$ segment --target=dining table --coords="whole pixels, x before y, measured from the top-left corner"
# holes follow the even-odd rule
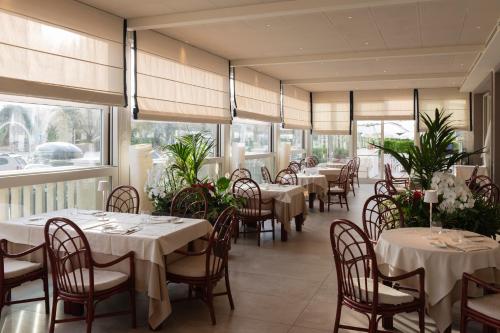
[[[317,171],[318,173],[326,176],[328,182],[329,181],[336,181],[340,175],[342,168],[332,167],[322,166],[324,167],[317,167]]]
[[[324,212],[324,202],[326,198],[328,189],[328,181],[326,176],[318,173],[312,174],[304,172],[305,173],[298,173],[297,176],[298,180],[298,184],[302,186],[306,189],[308,193],[309,205],[309,209],[313,209],[315,200],[317,197],[319,202],[320,208],[320,212]]]
[[[24,248],[38,245],[44,242],[44,227],[47,220],[53,217],[62,217],[70,219],[80,227],[89,241],[94,259],[98,262],[106,262],[123,255],[130,251],[135,253],[136,280],[135,291],[146,293],[149,299],[148,322],[151,328],[156,329],[171,314],[171,309],[165,272],[165,264],[169,261],[167,255],[197,239],[208,234],[213,229],[208,220],[170,217],[154,217],[146,215],[71,209],[64,209],[36,215],[0,222],[0,239],[7,239],[12,250],[20,251]],[[128,261],[114,266],[112,270],[129,273]],[[27,260],[37,261],[42,259],[32,257]]]
[[[421,267],[425,268],[425,282],[426,306],[429,315],[435,322],[439,332],[451,332],[452,316],[452,305],[460,299],[461,293],[461,280],[464,273],[472,274],[489,282],[500,283],[500,244],[491,238],[467,231],[445,230],[434,232],[427,228],[400,228],[384,231],[381,235],[375,247],[377,263],[386,274],[397,275],[414,270]],[[414,287],[418,286],[415,280],[404,280],[405,286]],[[472,294],[476,294],[481,290],[469,290]]]
[[[265,184],[261,184],[259,185],[263,201],[264,200],[274,199],[275,214],[278,221],[282,226],[281,229],[281,241],[288,241],[288,233],[292,232],[291,220],[295,218],[295,223],[296,231],[302,231],[302,226],[307,215],[307,211],[305,201],[305,188],[300,185]]]

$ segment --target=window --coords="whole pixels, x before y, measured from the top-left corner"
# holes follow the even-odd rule
[[[103,128],[103,114],[107,107],[93,106],[89,105],[81,106],[69,102],[65,103],[47,100],[22,99],[18,98],[11,101],[11,97],[0,97],[0,155],[4,161],[0,166],[0,174],[15,170],[26,170],[35,171],[58,167],[85,167],[102,165]]]
[[[351,136],[347,135],[318,135],[314,134],[312,137],[312,147],[313,155],[319,158],[320,162],[325,162],[329,159],[341,159],[346,158],[350,156]]]
[[[231,127],[231,131],[232,143],[245,143],[245,154],[250,154],[267,153],[271,152],[271,124],[269,123],[247,120],[240,120],[235,118]]]
[[[286,143],[286,142],[291,144],[292,152],[292,160],[299,160],[304,157],[304,130],[296,129],[280,129],[280,143]]]
[[[164,159],[161,147],[165,145],[171,144],[176,142],[176,138],[189,133],[204,132],[208,136],[217,141],[218,125],[216,124],[190,123],[166,122],[142,121],[132,121],[131,144],[151,144],[154,150],[153,157],[153,163],[161,163]],[[211,157],[216,157],[216,151],[212,151]]]

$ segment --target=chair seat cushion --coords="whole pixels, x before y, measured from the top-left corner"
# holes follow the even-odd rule
[[[4,261],[4,277],[7,279],[18,277],[35,271],[41,268],[43,266],[39,263],[35,263],[27,261],[11,259],[7,257]]]
[[[259,216],[259,210],[257,209],[242,209],[240,216],[250,216],[254,217],[255,216]],[[262,209],[260,211],[260,216],[267,216],[272,215],[272,210]]]
[[[337,186],[333,187],[331,187],[329,188],[329,192],[334,193],[343,193],[346,191],[342,188]]]
[[[123,283],[128,280],[129,276],[127,274],[120,272],[94,269],[94,291],[102,291],[110,289],[119,285]],[[88,291],[89,283],[89,271],[86,267],[82,269],[83,280],[85,291]],[[77,283],[80,284],[80,278],[77,278]],[[76,274],[80,274],[77,271]]]
[[[477,298],[469,299],[467,304],[470,309],[474,310],[483,314],[487,316],[498,320],[500,317],[500,294],[492,294],[481,297]]]
[[[405,303],[411,302],[415,299],[412,295],[405,293],[378,282],[378,304],[384,304],[397,305]],[[367,278],[367,282],[365,286],[364,278],[354,279],[353,282],[355,287],[357,291],[361,291],[359,295],[355,295],[364,301],[373,302],[373,290],[374,282],[372,278]],[[365,299],[367,294],[368,300]],[[362,285],[359,287],[358,283]]]
[[[189,277],[202,277],[206,276],[206,255],[199,255],[195,256],[185,256],[180,259],[173,262],[167,265],[167,273],[176,274],[174,275]],[[209,269],[211,269],[215,259],[220,260],[212,255],[211,257],[211,263]]]

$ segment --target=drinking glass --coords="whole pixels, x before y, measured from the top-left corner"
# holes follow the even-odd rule
[[[431,233],[436,234],[441,234],[442,232],[442,222],[439,220],[432,220],[431,225]]]
[[[149,211],[143,210],[142,209],[139,213],[140,215],[141,225],[148,224],[150,221],[151,216]]]

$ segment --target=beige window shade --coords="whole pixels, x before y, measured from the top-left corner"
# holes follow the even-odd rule
[[[48,0],[25,0],[21,1],[0,1],[0,93],[91,103],[114,105],[123,105],[125,101],[124,82],[123,19],[74,1]]]
[[[413,90],[409,89],[400,90],[396,89],[392,90],[377,90],[355,91],[354,94],[354,112],[353,116],[354,120],[410,120],[414,119],[414,105]]]
[[[230,123],[231,119],[230,111],[229,84],[229,64],[227,60],[173,39],[159,33],[151,31],[138,31],[136,41],[137,52],[136,56],[137,76],[137,119],[148,120],[192,122]]]
[[[320,92],[312,94],[313,104],[313,133],[317,134],[340,135],[349,135],[351,123],[350,118],[350,110],[349,91],[344,92]]]
[[[283,88],[283,127],[289,129],[311,129],[311,112],[310,93],[302,89],[289,85],[285,85]]]
[[[273,78],[248,68],[242,67],[234,68],[235,76],[234,81],[235,89],[235,98],[237,107],[236,114],[237,117],[250,119],[277,123],[281,122],[280,111],[280,84],[279,80]]]
[[[436,107],[439,111],[444,110],[446,114],[451,114],[452,127],[458,130],[470,130],[470,108],[469,93],[461,93],[458,88],[429,88],[427,89],[419,89],[419,113],[429,115],[433,120]],[[420,119],[420,124],[419,129],[422,131],[427,130]]]

